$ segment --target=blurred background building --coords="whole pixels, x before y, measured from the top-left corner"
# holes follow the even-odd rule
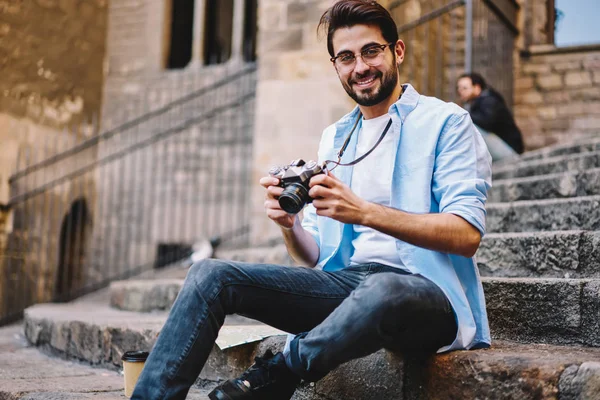
[[[353,105],[341,87],[327,55],[325,41],[317,38],[315,25],[332,0],[31,0],[27,1],[0,1],[0,64],[3,76],[0,82],[0,324],[19,318],[25,307],[38,302],[65,301],[118,280],[162,266],[188,255],[196,242],[217,236],[226,247],[250,246],[271,241],[279,233],[263,213],[263,192],[256,182],[274,164],[283,164],[297,158],[314,159],[322,129],[349,111]],[[478,71],[507,99],[523,132],[528,150],[597,133],[600,126],[600,37],[595,27],[570,40],[568,23],[573,15],[590,15],[591,1],[572,2],[559,0],[390,0],[381,2],[392,12],[407,47],[406,61],[401,68],[402,77],[421,93],[455,101],[455,79],[465,71]]]

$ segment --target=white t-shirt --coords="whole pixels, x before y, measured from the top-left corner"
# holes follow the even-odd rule
[[[394,149],[398,146],[399,132],[389,128],[385,137],[373,152],[353,167],[351,188],[356,195],[370,202],[377,203],[389,207],[391,202],[391,188],[395,154]],[[354,237],[352,243],[354,250],[350,260],[350,265],[374,262],[394,267],[405,268],[397,253],[395,238],[368,227],[357,225],[353,225]],[[358,134],[355,159],[370,150],[380,137],[390,118],[388,114],[378,117],[362,121],[362,127]]]

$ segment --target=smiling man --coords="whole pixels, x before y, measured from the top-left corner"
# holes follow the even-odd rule
[[[273,175],[259,181],[266,190],[265,205],[266,215],[279,225],[290,256],[304,267],[255,264],[218,260],[209,260],[193,265],[139,379],[133,399],[183,399],[202,369],[227,314],[238,313],[292,333],[284,352],[256,359],[256,363],[239,378],[225,382],[208,395],[213,400],[253,399],[282,400],[291,398],[299,381],[317,381],[338,365],[384,348],[403,353],[423,353],[489,347],[490,338],[482,286],[473,256],[485,231],[485,202],[491,179],[491,161],[484,142],[465,109],[419,93],[409,84],[400,85],[397,71],[405,56],[405,46],[389,13],[375,1],[343,0],[334,4],[321,18],[320,25],[326,33],[331,62],[347,94],[358,103],[354,110],[324,131],[317,156],[331,171],[311,177],[308,195],[314,200],[304,211],[303,220],[282,210],[278,200],[284,189]]]

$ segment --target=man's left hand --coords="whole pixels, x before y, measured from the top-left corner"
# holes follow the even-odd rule
[[[368,202],[355,194],[350,188],[331,173],[330,171],[328,175],[322,174],[317,175],[311,178],[309,185],[310,189],[309,194],[313,201],[313,205],[316,209],[316,214],[320,216],[325,216],[344,223],[361,225],[364,217]]]

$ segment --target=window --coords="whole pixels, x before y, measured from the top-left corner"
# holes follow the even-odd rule
[[[245,0],[244,11],[244,26],[242,47],[243,57],[244,61],[250,62],[256,60],[256,46],[257,24],[257,0]]]
[[[188,65],[192,58],[193,33],[194,15],[194,0],[171,0],[170,5],[170,10],[166,13],[170,18],[168,25],[170,34],[167,41],[168,50],[166,60],[166,69],[181,69]]]
[[[597,23],[600,16],[600,9],[598,6],[598,0],[555,0],[556,17],[554,37],[556,46],[568,46],[600,43],[600,24]]]
[[[231,57],[232,43],[233,11],[233,0],[206,0],[205,26],[204,37],[204,61],[205,65],[219,64],[225,62]]]

